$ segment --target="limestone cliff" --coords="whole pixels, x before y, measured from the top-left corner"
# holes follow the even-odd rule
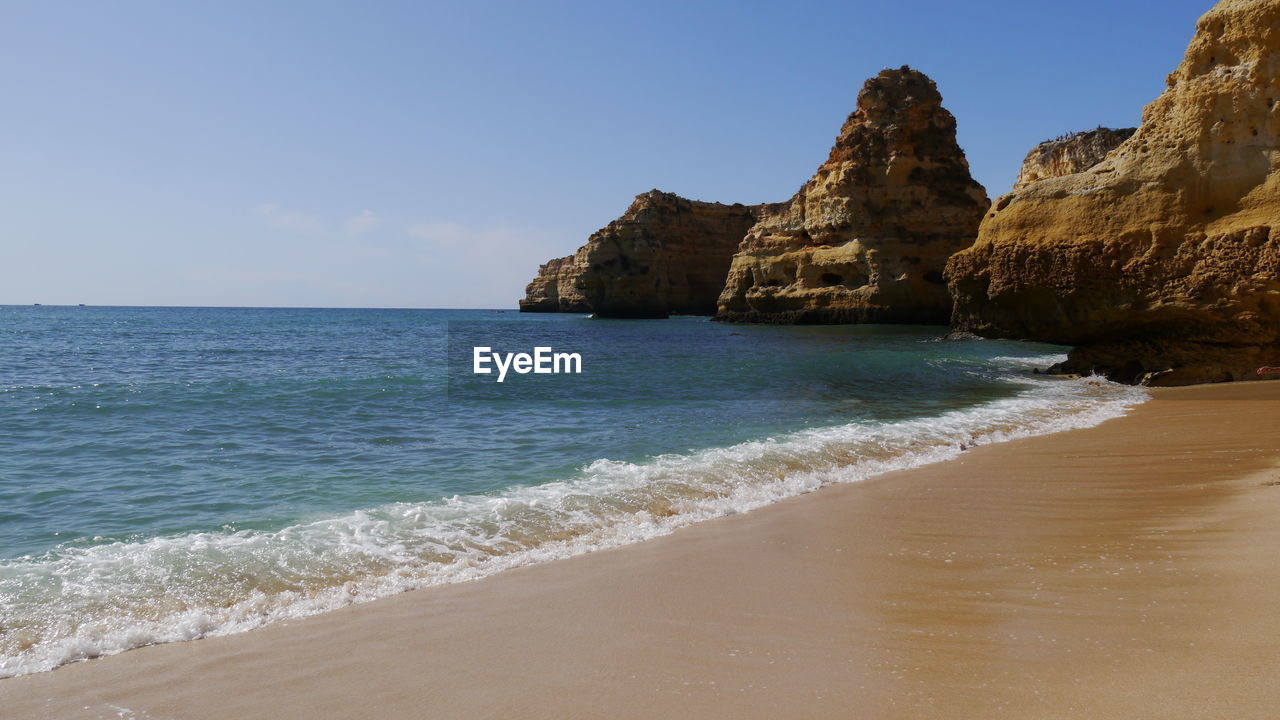
[[[769,212],[750,231],[732,262],[716,318],[733,321],[797,323],[857,323],[872,322],[946,324],[951,306],[942,274],[947,257],[972,243],[988,203],[984,189],[971,178],[965,155],[957,144],[955,119],[943,106],[935,83],[922,73],[906,67],[885,71],[867,81],[858,95],[856,109],[846,120],[827,160],[791,200]]]
[[[1099,127],[1094,130],[1073,133],[1039,144],[1029,152],[1024,161],[1014,186],[1016,190],[1038,180],[1082,172],[1101,162],[1113,150],[1134,134],[1136,128],[1114,129]]]
[[[594,312],[598,317],[659,318],[674,314],[713,314],[732,256],[746,232],[755,222],[762,206],[729,205],[691,200],[655,190],[639,195],[623,215],[589,237],[588,241],[574,255],[544,263],[519,306],[523,312]]]
[[[1061,370],[1102,372],[1115,379],[1165,384],[1255,378],[1258,367],[1280,363],[1280,0],[1223,0],[1201,18],[1182,64],[1168,78],[1166,91],[1145,109],[1140,129],[1099,164],[1084,172],[1033,182],[998,200],[983,222],[976,244],[952,258],[946,273],[955,299],[955,328],[993,337],[1019,337],[1079,346]]]
[[[583,297],[579,295],[574,287],[574,276],[571,271],[573,265],[574,255],[561,258],[555,258],[540,266],[537,274],[532,282],[526,287],[526,297],[519,302],[519,309],[523,312],[589,312],[590,308]]]

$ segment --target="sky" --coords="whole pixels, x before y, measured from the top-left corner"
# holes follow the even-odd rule
[[[635,195],[656,188],[699,200],[756,203],[789,198],[825,158],[866,77],[907,63],[933,77],[953,115],[974,176],[993,198],[1008,191],[1026,152],[1040,141],[1074,130],[1134,126],[1178,63],[1209,0],[1043,1],[662,2],[390,2],[56,2],[0,1],[0,304],[34,304],[476,308],[513,308],[541,261],[573,252],[594,231],[622,213]]]

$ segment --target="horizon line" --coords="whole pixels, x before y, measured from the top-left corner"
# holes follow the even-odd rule
[[[39,307],[62,308],[141,308],[164,309],[273,309],[356,310],[413,310],[434,311],[447,310],[518,311],[518,306],[497,308],[475,307],[415,307],[393,306],[351,306],[347,307],[331,306],[288,305],[284,306],[252,305],[160,305],[79,303],[75,304],[59,303],[27,303],[23,304],[7,303],[0,303],[0,308],[28,308]]]

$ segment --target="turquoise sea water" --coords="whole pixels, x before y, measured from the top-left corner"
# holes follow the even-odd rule
[[[1142,391],[1093,379],[1067,380],[1030,374],[1060,358],[1061,347],[1015,342],[938,340],[946,329],[896,326],[796,327],[722,325],[698,318],[630,322],[482,311],[161,308],[0,307],[0,677],[48,669],[67,662],[147,644],[238,631],[418,587],[474,578],[507,568],[654,537],[691,522],[753,508],[828,484],[954,457],[961,445],[1095,424],[1144,399]],[[582,374],[473,376],[470,349],[478,344],[509,352],[548,346],[582,355]]]

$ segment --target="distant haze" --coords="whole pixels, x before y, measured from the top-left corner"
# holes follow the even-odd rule
[[[936,79],[974,172],[993,198],[1009,190],[1025,152],[1042,140],[1076,129],[1134,126],[1181,57],[1207,1],[924,2],[376,3],[250,2],[6,3],[0,14],[0,86],[5,106],[0,142],[1,304],[70,304],[512,308],[541,261],[573,251],[592,232],[623,212],[635,194],[656,188],[703,200],[751,203],[786,200],[823,160],[863,81],[883,68],[910,64]]]

